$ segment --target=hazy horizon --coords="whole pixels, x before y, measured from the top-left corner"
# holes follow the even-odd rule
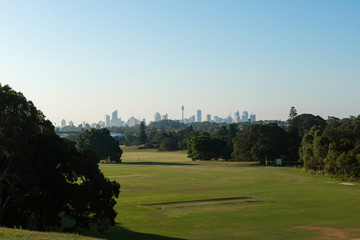
[[[310,1],[173,1],[32,1],[0,1],[0,83],[9,85],[15,90],[21,92],[54,123],[59,125],[62,119],[71,120],[78,124],[83,121],[91,123],[104,119],[104,115],[118,109],[119,115],[125,121],[132,116],[152,122],[155,112],[169,115],[169,119],[181,119],[181,106],[185,105],[185,118],[196,114],[196,110],[201,109],[203,121],[208,114],[224,117],[237,111],[255,113],[258,120],[286,120],[291,106],[295,106],[299,114],[309,113],[323,117],[333,116],[343,118],[360,114],[358,90],[360,86],[359,70],[360,54],[360,2],[355,0],[343,1],[322,0]]]

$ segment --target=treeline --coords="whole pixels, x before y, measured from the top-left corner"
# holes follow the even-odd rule
[[[324,174],[345,179],[358,179],[360,176],[360,115],[356,118],[352,119],[344,119],[330,118],[325,126],[324,125],[314,126],[309,132],[305,134],[302,140],[300,150],[300,161],[304,163],[304,168],[310,171],[314,171],[324,173]]]
[[[228,140],[228,127],[232,124],[208,122],[203,122],[187,124],[182,123],[176,120],[164,120],[157,122],[153,122],[146,127],[143,122],[138,126],[130,128],[126,127],[121,127],[117,128],[113,127],[109,128],[110,131],[120,133],[125,135],[124,139],[119,139],[120,145],[125,145],[129,146],[134,145],[139,145],[140,148],[151,148],[158,149],[161,151],[167,151],[184,150],[188,149],[188,142],[194,137],[202,135],[210,136],[224,140],[227,144]],[[249,123],[238,123],[234,125],[236,130],[241,129],[251,124]]]

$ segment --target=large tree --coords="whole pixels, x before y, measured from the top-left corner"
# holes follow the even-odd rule
[[[261,164],[265,164],[265,160],[274,160],[278,158],[282,158],[286,155],[287,151],[287,135],[285,131],[276,124],[275,123],[266,125],[254,124],[247,127],[243,130],[234,138],[233,142],[234,146],[234,150],[232,154],[232,159],[239,161],[256,161]]]
[[[200,135],[202,136],[197,136],[192,138],[189,142],[188,145],[188,149],[187,153],[189,158],[193,160],[216,160],[221,159],[228,160],[230,157],[229,148],[224,140],[218,138],[212,137],[205,135]]]
[[[91,149],[93,151],[98,155],[100,159],[113,161],[117,162],[121,162],[121,156],[123,151],[121,149],[118,141],[111,137],[109,130],[105,129],[106,128],[100,129],[96,129],[92,128],[83,132],[79,134],[76,140],[76,146],[78,150],[83,151],[87,149]]]
[[[145,130],[145,124],[143,120],[140,125],[140,130],[139,137],[138,142],[139,140],[139,144],[145,144],[147,140],[147,136]]]
[[[45,119],[44,115],[36,109],[32,102],[28,101],[22,94],[12,90],[9,86],[0,84],[0,210],[0,226],[14,226],[39,230],[47,230],[61,226],[61,217],[67,217],[71,219],[68,230],[79,231],[83,228],[88,228],[92,222],[97,224],[100,230],[104,230],[108,225],[113,225],[116,214],[113,208],[116,202],[114,198],[119,194],[119,184],[104,177],[97,165],[99,158],[91,151],[77,151],[74,144],[63,139],[55,134],[53,125]]]

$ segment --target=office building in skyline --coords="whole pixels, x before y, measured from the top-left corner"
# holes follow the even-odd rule
[[[157,122],[161,120],[161,116],[159,112],[156,112],[154,115],[154,122]]]
[[[110,127],[110,116],[109,115],[105,115],[105,125],[106,127]]]
[[[242,113],[241,120],[243,122],[248,122],[249,121],[248,112],[247,111],[243,111]]]
[[[197,122],[201,122],[201,110],[197,110]]]

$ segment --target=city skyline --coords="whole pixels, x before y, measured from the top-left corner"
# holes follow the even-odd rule
[[[117,127],[126,125],[131,127],[133,126],[140,125],[141,121],[145,121],[145,124],[149,124],[153,122],[157,122],[163,120],[172,120],[179,121],[184,123],[201,122],[207,121],[211,122],[222,123],[224,122],[229,123],[248,122],[247,121],[256,122],[256,114],[252,113],[248,116],[248,111],[243,111],[240,119],[236,119],[236,114],[240,113],[237,111],[233,118],[230,114],[227,116],[222,116],[214,115],[213,118],[211,114],[204,114],[204,119],[202,113],[202,112],[199,108],[195,113],[186,118],[182,116],[180,119],[173,118],[169,118],[168,113],[162,114],[156,112],[152,120],[148,120],[144,118],[137,118],[133,116],[129,117],[127,121],[118,115],[118,110],[114,110],[111,114],[111,117],[107,114],[104,115],[104,121],[101,120],[93,122],[82,121],[77,124],[71,119],[67,120],[64,117],[61,121],[61,124],[53,123],[58,127],[77,126],[81,125],[83,126],[87,125],[90,127],[96,127],[97,125],[101,127],[111,127],[115,126]],[[182,105],[182,112],[184,109],[184,105]]]
[[[123,119],[136,118],[154,119],[154,112],[167,113],[169,118],[182,119],[180,106],[185,105],[185,118],[189,117],[199,109],[206,114],[235,117],[233,109],[247,109],[257,114],[258,120],[286,120],[291,106],[295,106],[299,113],[308,113],[324,117],[332,116],[343,118],[360,114],[360,96],[358,92],[360,85],[359,77],[360,41],[360,1],[313,0],[291,1],[282,0],[270,1],[265,0],[253,1],[231,0],[225,2],[216,0],[182,1],[88,1],[59,1],[0,1],[1,46],[0,53],[0,80],[2,85],[8,84],[15,90],[23,93],[52,122],[60,125],[63,118],[76,122],[96,122],[117,108]]]

